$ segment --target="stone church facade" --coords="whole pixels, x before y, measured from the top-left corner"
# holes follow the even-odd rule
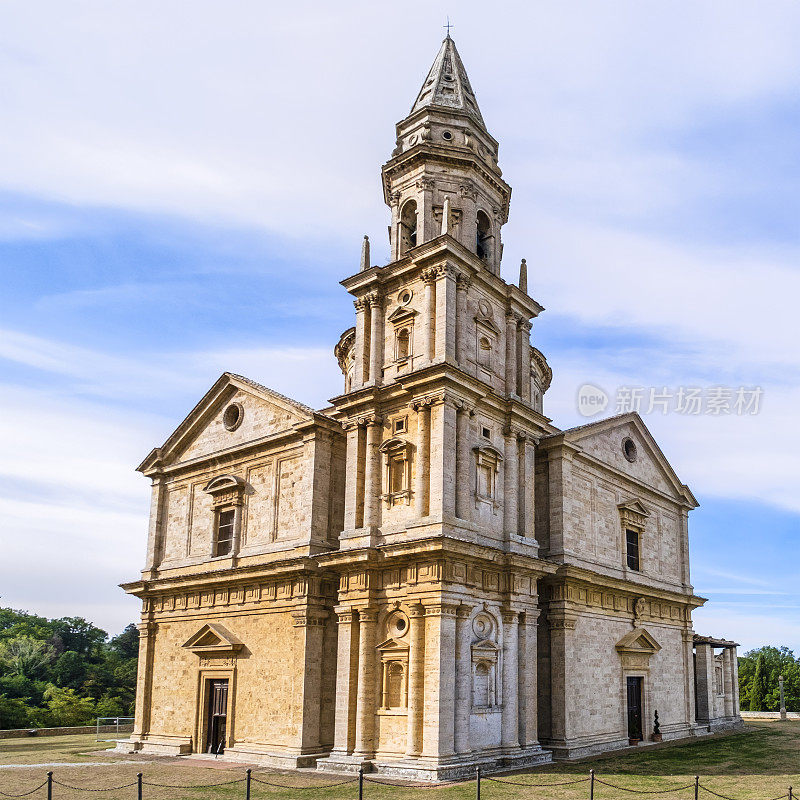
[[[691,614],[704,600],[694,595],[689,576],[688,514],[697,504],[637,415],[629,414],[561,431],[542,412],[552,373],[544,356],[531,342],[532,321],[544,310],[529,294],[524,261],[517,286],[500,278],[501,230],[508,217],[511,190],[498,167],[498,143],[488,132],[453,40],[447,37],[408,116],[397,125],[396,147],[382,171],[384,199],[391,210],[391,263],[374,267],[364,240],[360,269],[341,283],[354,298],[355,322],[334,348],[344,379],[344,391],[319,412],[241,376],[225,373],[162,446],[153,450],[138,469],[153,482],[146,565],[140,580],[123,587],[143,601],[135,728],[128,749],[156,753],[215,752],[223,757],[270,764],[436,778],[472,775],[475,769],[530,765],[588,754],[652,738],[656,710],[664,739],[693,736],[740,724],[735,642],[695,636]]]

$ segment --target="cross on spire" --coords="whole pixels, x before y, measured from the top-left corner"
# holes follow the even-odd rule
[[[450,31],[451,27],[455,27],[449,22],[449,14],[446,18],[446,25],[442,27],[445,27],[447,31],[447,38],[450,38]]]

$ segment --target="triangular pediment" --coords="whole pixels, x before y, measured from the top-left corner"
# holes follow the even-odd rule
[[[576,446],[586,455],[628,474],[633,478],[674,497],[676,501],[691,509],[699,506],[689,487],[682,483],[637,412],[629,412],[550,435],[547,439],[557,440],[562,439],[566,443]],[[631,460],[625,457],[621,446],[625,438],[633,439],[636,449],[635,459]]]
[[[408,652],[409,648],[408,644],[393,638],[389,638],[375,647],[382,652],[392,651],[395,652]]]
[[[472,644],[472,649],[473,653],[478,652],[482,652],[495,654],[500,650],[499,646],[489,639],[484,639]]]
[[[481,315],[477,315],[475,318],[475,322],[479,325],[489,329],[493,333],[496,335],[500,335],[500,328],[496,324],[490,317]]]
[[[413,319],[419,312],[407,306],[400,306],[387,316],[389,322],[396,324]]]
[[[626,510],[646,517],[650,516],[650,513],[644,505],[639,500],[630,500],[618,504],[618,508],[621,510]]]
[[[314,410],[244,377],[225,372],[211,388],[162,446],[152,451],[138,469],[146,474],[165,466],[202,457],[291,429],[296,425],[313,420],[315,416]],[[232,406],[236,409],[231,417]]]
[[[645,628],[637,628],[627,633],[615,646],[618,651],[628,653],[643,653],[652,654],[657,652],[662,648],[659,644]]]
[[[197,653],[210,652],[230,652],[239,650],[244,646],[235,636],[222,626],[216,623],[209,623],[202,626],[182,647]]]

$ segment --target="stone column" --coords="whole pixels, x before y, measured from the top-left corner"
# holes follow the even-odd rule
[[[502,689],[503,693],[502,704],[501,739],[501,746],[506,750],[519,747],[519,694],[518,673],[519,669],[518,658],[519,654],[518,629],[518,612],[506,611],[502,613],[503,625],[503,646]]]
[[[361,388],[364,384],[367,378],[368,365],[366,360],[367,352],[367,313],[368,303],[366,299],[359,298],[354,301],[354,305],[356,310],[356,328],[354,350],[354,362],[353,389]]]
[[[457,298],[456,307],[455,343],[455,354],[456,362],[465,372],[468,368],[466,346],[468,335],[466,327],[467,323],[467,292],[471,284],[471,280],[470,276],[464,273],[458,273],[456,280],[456,294]]]
[[[517,395],[517,316],[510,310],[506,312],[506,354],[505,373],[506,393],[509,395]]]
[[[455,605],[443,603],[425,606],[425,674],[437,677],[426,687],[425,696],[422,755],[431,758],[446,758],[454,753],[455,669]]]
[[[375,690],[375,646],[377,611],[371,608],[360,608],[359,613],[359,642],[357,698],[354,755],[363,759],[372,757],[374,750]]]
[[[686,724],[691,725],[695,720],[695,673],[693,653],[693,639],[694,633],[691,627],[691,622],[688,622],[682,633],[682,639],[684,664],[685,711],[684,716]]]
[[[507,541],[511,541],[518,533],[518,524],[519,520],[518,503],[519,484],[518,471],[519,465],[517,432],[507,428],[504,432],[504,458],[503,462],[504,474],[504,521],[505,537]]]
[[[472,634],[470,619],[472,607],[461,603],[456,610],[455,647],[455,695],[454,748],[457,755],[471,752],[470,737],[470,719],[472,700],[471,693],[471,674],[472,658],[471,654]]]
[[[702,643],[696,643],[695,648],[697,722],[708,724],[714,716],[714,658],[713,649],[710,644]]]
[[[424,308],[422,334],[422,347],[423,363],[429,363],[433,361],[435,356],[436,320],[436,289],[435,285],[436,275],[436,269],[427,269],[422,274],[424,285]]]
[[[367,421],[366,440],[366,456],[364,490],[364,518],[363,527],[368,528],[379,526],[381,521],[380,507],[381,483],[381,454],[379,448],[383,423],[376,417]]]
[[[353,609],[348,607],[336,607],[338,621],[337,674],[336,685],[335,718],[333,754],[346,755],[352,753],[355,745],[356,701],[358,666],[359,632],[357,618]]]
[[[381,296],[375,292],[367,296],[370,308],[370,358],[369,379],[370,383],[376,386],[380,385],[382,381],[382,373],[384,361],[384,316]]]
[[[734,699],[732,651],[731,648],[726,647],[723,651],[722,663],[723,667],[724,712],[724,716],[730,718],[734,716],[734,709],[733,705]]]
[[[430,480],[429,513],[451,519],[455,517],[456,439],[456,409],[452,398],[444,393],[433,399],[431,407],[430,462],[429,466]]]
[[[455,363],[455,326],[456,322],[455,305],[455,270],[447,264],[436,268],[436,318],[435,341],[435,360]]]
[[[135,712],[134,723],[131,740],[137,740],[149,733],[151,714],[153,669],[155,638],[157,627],[155,623],[149,621],[138,624],[139,636],[139,645]]]
[[[420,400],[415,406],[417,413],[417,433],[416,456],[415,487],[414,497],[416,518],[420,518],[429,515],[429,484],[430,476],[429,472],[430,458],[430,407]]]
[[[467,520],[471,519],[470,506],[470,498],[473,481],[470,459],[470,444],[468,435],[470,410],[462,403],[457,409],[456,416],[456,444],[457,448],[456,471],[456,516],[460,519]]]
[[[424,609],[421,604],[414,604],[410,610],[410,628],[409,633],[410,645],[409,660],[407,737],[406,754],[409,758],[418,756],[422,750],[422,739],[424,704],[425,642],[425,630]]]
[[[519,378],[520,390],[519,394],[525,402],[530,403],[531,396],[530,343],[530,332],[532,327],[530,322],[523,320],[520,323],[520,371]]]
[[[519,685],[521,698],[520,721],[520,743],[522,747],[529,748],[538,746],[538,643],[537,639],[539,610],[534,608],[527,608],[520,623],[521,640],[519,649],[520,655]]]
[[[365,436],[364,427],[354,420],[345,424],[346,436],[346,465],[345,486],[344,529],[350,531],[362,527],[363,521],[363,506],[365,469],[364,458]]]
[[[738,651],[737,647],[731,647],[732,674],[733,690],[734,695],[733,706],[734,717],[740,717],[741,708],[740,697],[738,661]]]
[[[145,571],[157,569],[161,562],[163,551],[163,505],[167,493],[165,479],[161,477],[153,478],[151,489],[151,498],[149,524]]]

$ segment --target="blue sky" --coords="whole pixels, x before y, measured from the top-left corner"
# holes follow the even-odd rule
[[[52,615],[81,613],[114,632],[136,617],[137,605],[114,587],[137,576],[143,560],[149,491],[134,465],[168,434],[224,369],[239,372],[320,407],[341,388],[331,345],[352,322],[352,305],[338,281],[357,269],[362,234],[369,233],[378,263],[388,256],[378,170],[394,145],[394,123],[406,114],[439,46],[446,13],[491,133],[500,141],[501,166],[514,191],[505,241],[504,275],[511,280],[521,256],[529,261],[531,293],[546,307],[532,334],[556,373],[544,409],[561,427],[580,423],[575,392],[588,381],[613,394],[619,386],[761,386],[764,400],[756,417],[650,414],[644,418],[679,474],[702,503],[690,519],[693,583],[711,602],[695,616],[698,632],[737,638],[744,647],[784,643],[800,651],[800,490],[799,378],[800,202],[800,10],[794,2],[658,2],[472,3],[406,2],[401,15],[394,4],[299,2],[286,7],[258,2],[57,2],[13,0],[0,8],[0,151],[0,409],[0,503],[5,557],[0,563],[0,603]]]

